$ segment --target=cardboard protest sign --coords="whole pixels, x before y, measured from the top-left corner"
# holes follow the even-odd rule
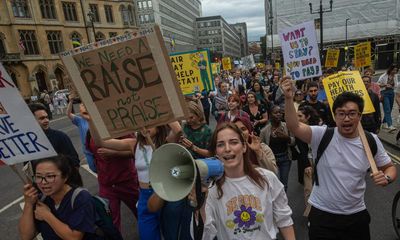
[[[221,65],[218,61],[218,63],[211,63],[212,73],[213,74],[218,74],[220,73],[220,69]]]
[[[255,68],[256,66],[254,59],[253,54],[246,56],[241,58],[242,64],[244,68],[244,69],[248,70],[252,68]]]
[[[100,135],[103,139],[119,137],[146,127],[153,127],[184,118],[187,113],[185,102],[177,81],[175,72],[173,70],[158,26],[138,32],[133,32],[95,43],[62,53],[61,58],[81,98],[93,120]]]
[[[32,160],[55,156],[57,155],[48,139],[34,117],[8,74],[0,62],[0,159],[9,165]]]
[[[369,42],[365,42],[363,43],[358,44],[354,47],[355,61],[355,67],[360,68],[358,67],[371,66],[371,43]]]
[[[363,82],[359,72],[357,71],[343,71],[345,72],[340,72],[323,79],[323,83],[325,91],[327,96],[328,102],[332,110],[333,103],[336,97],[340,94],[347,91],[356,93],[364,99],[364,105],[365,103],[363,114],[371,113],[375,112],[375,110],[371,100]]]
[[[182,91],[184,95],[191,95],[197,92],[201,92],[204,90],[210,91],[214,90],[214,85],[212,75],[211,65],[208,50],[195,50],[197,51],[183,52],[170,54],[170,58],[173,68],[175,72]]]
[[[340,50],[338,49],[328,49],[327,52],[325,62],[325,67],[337,67],[338,62],[340,53]]]
[[[322,75],[321,63],[319,55],[318,45],[316,40],[316,36],[314,22],[310,21],[283,30],[279,32],[280,39],[282,47],[282,51],[284,59],[284,67],[286,74],[290,74],[293,80],[300,80],[315,77]]]
[[[222,61],[223,69],[226,70],[231,70],[232,68],[231,61],[230,57],[224,57],[223,59],[222,57]]]

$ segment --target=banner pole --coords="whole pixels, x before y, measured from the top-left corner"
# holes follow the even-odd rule
[[[146,133],[144,135],[148,144],[151,145],[151,146],[154,152],[155,148],[156,150],[155,145],[152,139],[148,133],[147,132],[147,128],[145,127],[142,128],[142,133]]]
[[[361,140],[364,147],[364,149],[371,167],[372,174],[373,173],[377,173],[378,171],[375,161],[372,155],[370,147],[366,138],[364,130],[362,127],[361,121],[360,123],[359,121],[358,128],[358,132]]]

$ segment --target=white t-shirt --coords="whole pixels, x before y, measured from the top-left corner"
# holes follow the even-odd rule
[[[135,166],[137,170],[138,178],[139,182],[148,183],[150,182],[149,177],[149,166],[151,161],[153,150],[151,146],[149,145],[144,145],[142,149],[139,144],[137,144],[135,152]]]
[[[336,214],[343,214],[347,215],[359,212],[365,209],[364,195],[366,187],[365,176],[370,165],[364,150],[360,137],[349,139],[340,135],[337,128],[335,128],[333,137],[330,143],[322,155],[317,165],[319,186],[314,185],[309,201],[311,205],[323,211]],[[314,158],[317,154],[317,150],[321,140],[326,130],[327,126],[311,126],[312,134],[311,146]],[[377,145],[377,152],[375,156],[375,162],[378,167],[383,166],[391,162],[390,158],[385,151],[382,144],[376,135],[372,134],[376,141]]]
[[[266,177],[268,184],[262,189],[254,183],[246,176],[239,178],[231,178],[225,177],[225,181],[222,187],[223,191],[223,197],[218,199],[217,189],[216,185],[210,188],[206,204],[206,218],[203,236],[203,240],[212,240],[216,235],[218,239],[227,239],[231,240],[238,239],[247,239],[256,240],[261,239],[266,240],[275,239],[279,228],[294,225],[291,216],[292,212],[288,204],[287,197],[282,184],[273,172],[265,169],[257,168],[260,173]]]

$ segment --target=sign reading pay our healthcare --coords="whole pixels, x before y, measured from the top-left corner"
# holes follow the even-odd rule
[[[319,55],[318,45],[316,40],[316,36],[314,22],[310,21],[283,30],[279,32],[284,60],[284,68],[287,74],[291,75],[292,79],[296,80],[300,80],[315,77],[322,75],[321,63]]]
[[[346,91],[356,93],[364,99],[364,109],[363,114],[371,113],[375,112],[375,110],[371,100],[363,82],[359,72],[357,71],[343,71],[345,72],[340,72],[323,79],[323,83],[325,91],[327,96],[328,102],[332,110],[333,103],[337,96],[342,93]]]
[[[0,159],[9,165],[42,158],[55,156],[57,155],[52,146],[29,109],[12,80],[0,62]]]
[[[214,85],[212,75],[211,62],[210,64],[209,54],[208,50],[196,50],[198,51],[183,52],[170,54],[170,58],[173,68],[175,72],[182,91],[184,95],[191,95],[197,92],[202,92],[203,90],[212,91],[214,90]]]
[[[176,77],[169,60],[159,28],[156,26],[139,32],[134,32],[108,39],[76,49],[62,53],[61,58],[81,98],[93,120],[100,135],[103,139],[119,137],[140,129],[162,125],[175,120],[183,119],[187,115],[186,104],[177,82]]]

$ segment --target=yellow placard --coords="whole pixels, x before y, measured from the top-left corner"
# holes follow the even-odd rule
[[[231,61],[230,57],[224,57],[223,59],[222,57],[222,61],[223,69],[226,70],[231,70],[232,68]]]
[[[359,72],[357,71],[343,71],[345,72],[340,72],[323,79],[323,83],[326,94],[331,110],[332,110],[333,103],[337,96],[344,92],[348,91],[349,92],[353,92],[361,96],[364,100],[364,109],[363,114],[371,113],[375,112],[375,110],[371,100],[363,82]]]
[[[340,50],[338,49],[328,49],[327,51],[325,63],[325,67],[337,67],[338,62],[340,53]]]
[[[256,65],[258,69],[260,69],[264,70],[265,66],[265,64],[263,63],[257,63]]]
[[[363,43],[357,44],[354,49],[355,59],[355,67],[360,68],[358,67],[371,66],[371,43],[369,42],[365,42]]]
[[[278,69],[278,71],[281,67],[279,62],[275,62],[275,69]]]
[[[213,74],[219,74],[220,72],[220,65],[222,64],[218,63],[211,63],[212,73]]]
[[[195,50],[197,51],[184,52],[171,54],[170,57],[171,62],[181,89],[184,95],[191,95],[196,92],[202,92],[203,90],[210,91],[214,90],[214,86],[211,67],[208,50]]]

